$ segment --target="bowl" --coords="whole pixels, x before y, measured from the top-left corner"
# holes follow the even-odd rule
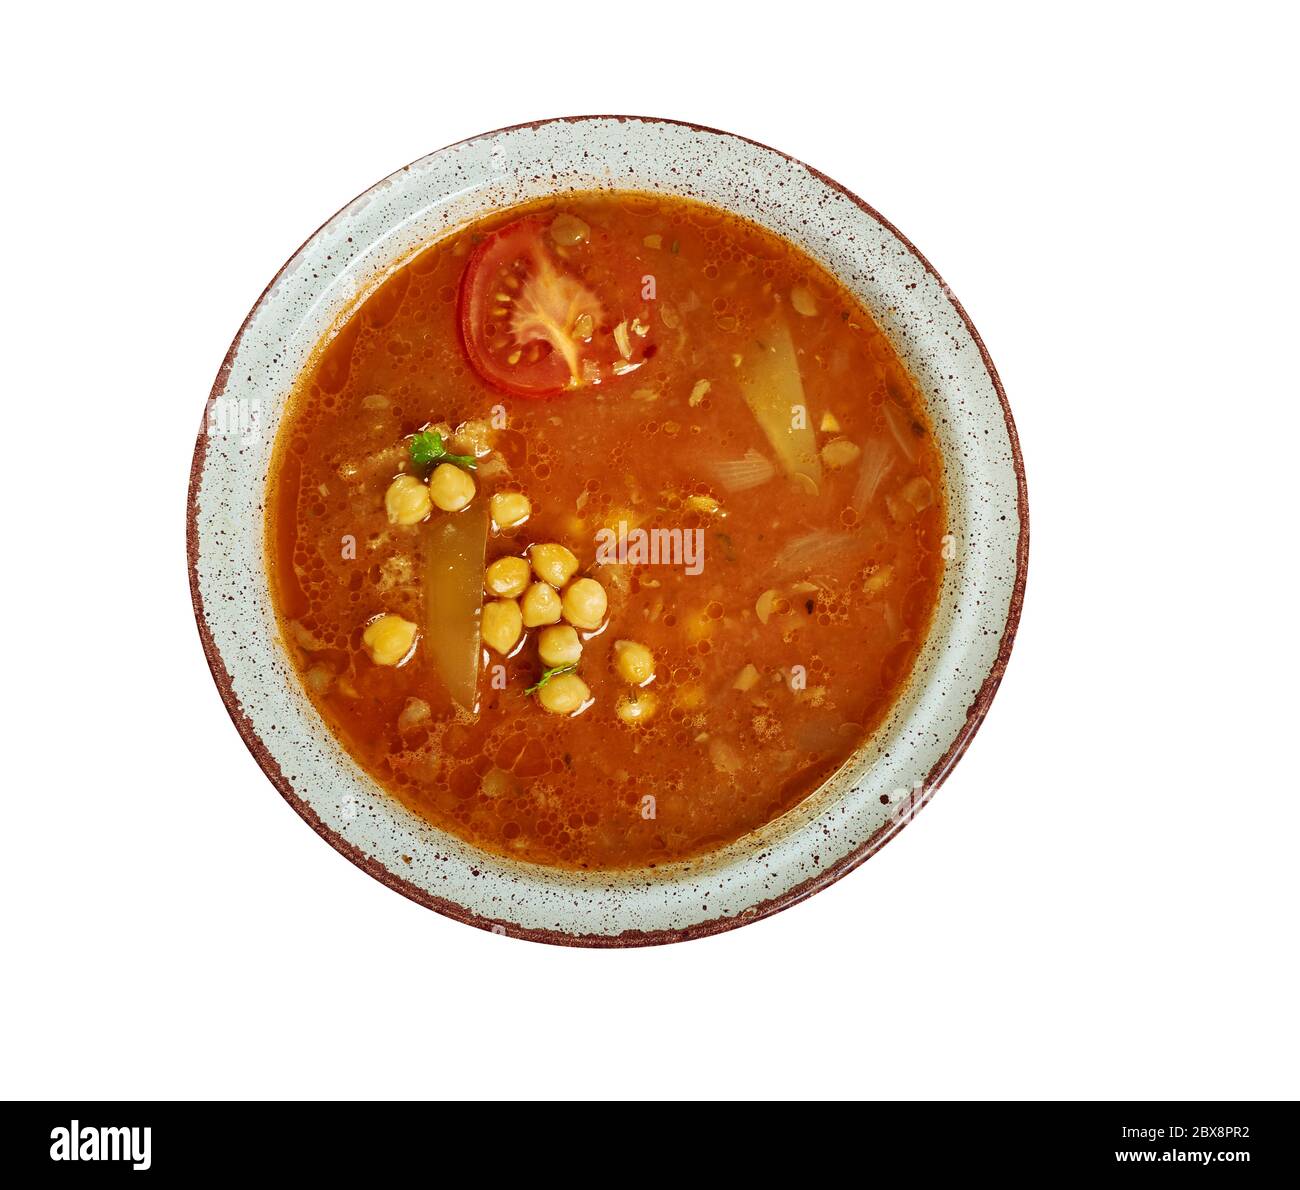
[[[297,813],[341,854],[402,895],[459,921],[513,937],[576,946],[636,946],[676,942],[735,928],[788,907],[841,878],[885,845],[925,805],[969,744],[988,709],[1009,658],[1026,581],[1028,522],[1024,470],[1010,408],[989,355],[961,305],[930,264],[894,226],[844,187],[792,157],[732,133],[663,119],[615,116],[555,118],[487,133],[434,152],[377,183],[322,225],[286,263],[251,310],[220,368],[197,440],[188,497],[187,539],[192,596],[203,649],[231,718],[265,774]],[[949,513],[945,576],[933,625],[903,694],[884,723],[824,786],[785,815],[717,852],[648,871],[578,873],[517,862],[482,851],[422,820],[378,787],[334,739],[302,690],[278,635],[263,544],[265,481],[286,398],[319,339],[367,286],[412,250],[495,208],[551,193],[606,187],[688,196],[731,210],[784,236],[825,266],[871,311],[919,382],[943,454]]]

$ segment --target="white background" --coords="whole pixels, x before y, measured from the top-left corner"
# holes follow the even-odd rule
[[[0,1093],[12,1097],[468,1096],[1293,1097],[1300,1093],[1296,924],[1300,803],[1295,776],[1296,97],[1290,23],[1281,6],[1089,5],[1072,18],[1047,7],[760,5],[401,5],[42,6],[9,13],[5,48],[4,325],[4,722]],[[186,581],[182,520],[192,444],[212,378],[245,313],[283,260],[336,208],[398,166],[446,143],[513,122],[582,111],[668,115],[740,132],[811,162],[874,204],[927,254],[965,304],[1001,371],[1023,438],[1034,530],[1020,640],[985,727],[932,806],[867,866],[803,905],[734,933],[664,949],[589,953],[511,941],[444,920],[385,889],[318,841],[266,782],[228,721],[198,647]]]

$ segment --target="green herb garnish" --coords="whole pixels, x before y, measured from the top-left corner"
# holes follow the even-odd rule
[[[673,240],[671,246],[671,253],[675,255],[679,253],[680,244],[678,240]]]
[[[412,462],[416,467],[427,468],[437,463],[451,463],[474,471],[478,465],[472,456],[451,454],[446,449],[439,431],[420,431],[413,435],[409,444],[409,454]]]
[[[576,671],[577,663],[546,668],[537,682],[525,690],[525,695],[530,696],[538,691],[556,675]]]

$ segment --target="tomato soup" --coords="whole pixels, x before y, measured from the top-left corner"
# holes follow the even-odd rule
[[[617,191],[566,195],[493,214],[422,249],[362,297],[320,345],[289,400],[269,480],[267,544],[283,638],[306,691],[337,739],[386,791],[432,823],[476,846],[523,861],[568,868],[643,869],[703,854],[766,824],[813,793],[883,721],[906,683],[933,616],[942,575],[945,525],[942,463],[917,385],[872,317],[835,279],[789,242],[733,215],[693,201]]]

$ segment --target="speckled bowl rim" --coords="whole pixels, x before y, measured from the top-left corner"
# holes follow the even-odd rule
[[[940,285],[975,346],[1002,408],[1014,471],[1019,525],[1014,576],[1000,647],[988,673],[967,710],[965,723],[921,784],[908,795],[896,813],[862,843],[830,865],[778,895],[756,903],[742,914],[722,916],[677,928],[586,934],[530,927],[485,917],[404,879],[334,831],[295,790],[243,711],[207,620],[200,589],[198,567],[200,538],[198,496],[209,444],[207,411],[224,393],[245,332],[267,298],[303,250],[343,214],[410,168],[409,164],[371,186],[320,225],[286,261],[259,296],[236,334],[215,378],[196,441],[188,490],[186,527],[188,572],[194,613],[204,654],[228,714],[259,767],[296,813],[339,853],[377,880],[411,900],[442,915],[487,931],[532,941],[576,947],[613,948],[665,945],[729,931],[762,919],[795,905],[841,879],[876,853],[926,805],[969,746],[984,719],[1006,669],[1018,627],[1027,578],[1029,518],[1026,476],[1019,438],[1005,390],[984,341],[959,300],[931,263],[893,223],[843,185],[801,160],[752,138],[704,125],[661,117],[595,114],[549,118],[507,126],[451,143],[436,153],[502,134],[560,123],[612,121],[667,125],[730,138],[770,152],[801,168],[846,199],[891,234]]]

